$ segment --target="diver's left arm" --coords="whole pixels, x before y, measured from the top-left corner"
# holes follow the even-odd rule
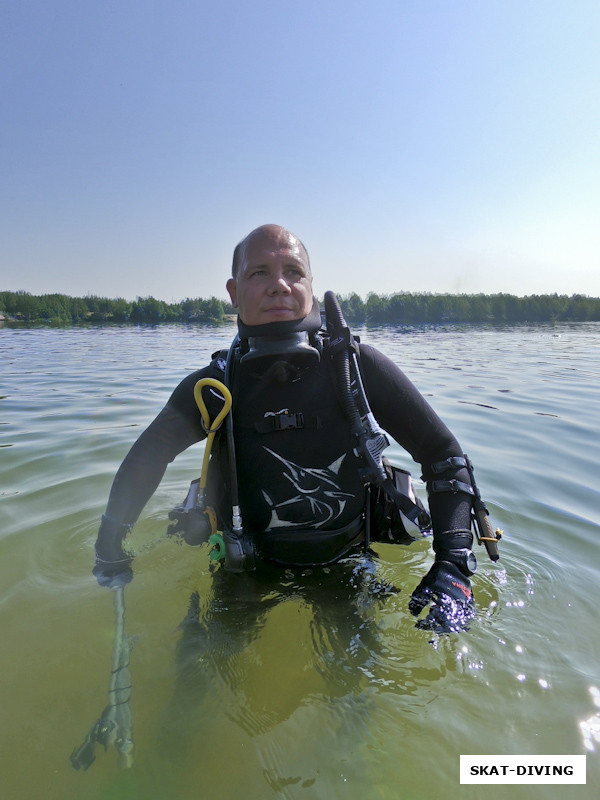
[[[435,552],[435,563],[414,592],[411,602],[411,612],[418,614],[430,601],[441,595],[452,600],[453,608],[444,610],[443,603],[438,602],[428,617],[426,626],[441,629],[455,629],[464,625],[472,615],[473,604],[469,577],[471,573],[465,561],[465,554],[472,548],[471,516],[472,496],[468,492],[471,483],[467,467],[453,463],[452,458],[462,458],[463,452],[457,440],[422,395],[397,365],[374,348],[360,344],[360,364],[369,403],[377,422],[421,465],[423,478],[427,481],[430,510],[433,527],[433,548]],[[431,491],[434,480],[437,487],[448,481],[456,481],[455,486],[464,486],[466,491]],[[448,617],[454,617],[448,625]]]
[[[370,406],[377,421],[421,466],[423,477],[428,483],[428,491],[433,480],[453,478],[469,486],[470,480],[467,467],[450,467],[444,472],[434,472],[433,466],[452,457],[462,457],[463,452],[458,441],[414,385],[392,361],[374,348],[360,344],[360,365]],[[449,530],[470,527],[471,495],[460,492],[430,492],[429,499],[433,525],[434,535]]]

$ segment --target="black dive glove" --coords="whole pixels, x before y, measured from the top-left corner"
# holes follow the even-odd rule
[[[467,530],[458,530],[444,533],[433,541],[437,559],[414,591],[409,602],[409,611],[417,617],[427,605],[431,604],[427,617],[417,622],[416,627],[442,633],[458,632],[466,628],[476,612],[469,577],[476,569],[475,559],[470,550],[473,535]]]
[[[104,515],[101,524],[95,546],[96,558],[95,565],[92,571],[100,586],[111,588],[123,587],[133,579],[133,573],[131,567],[133,557],[125,552],[122,545],[123,539],[133,526],[118,522]]]
[[[414,591],[409,602],[409,610],[416,617],[431,602],[431,607],[427,616],[416,623],[416,628],[429,629],[439,633],[451,633],[466,629],[475,612],[475,608],[469,578],[465,576],[454,563],[442,561],[436,561]]]

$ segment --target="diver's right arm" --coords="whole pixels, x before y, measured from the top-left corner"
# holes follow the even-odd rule
[[[131,557],[123,550],[123,540],[137,520],[142,510],[158,486],[170,462],[180,453],[206,436],[198,422],[198,418],[183,412],[170,401],[136,441],[121,465],[114,479],[105,513],[102,520],[95,546],[96,562],[93,572],[101,585],[114,586],[131,581]]]

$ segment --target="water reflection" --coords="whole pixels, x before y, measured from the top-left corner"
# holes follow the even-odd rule
[[[600,743],[600,710],[579,723],[584,745],[587,751],[596,751],[596,745]],[[600,691],[596,686],[591,686],[589,690],[595,706],[600,709]]]

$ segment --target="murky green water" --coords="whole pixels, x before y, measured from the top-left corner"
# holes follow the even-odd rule
[[[598,454],[600,325],[592,325],[505,329],[362,331],[362,338],[379,346],[405,369],[452,428],[471,457],[495,524],[505,530],[501,561],[495,566],[480,554],[480,572],[473,580],[479,613],[469,632],[441,639],[415,629],[407,599],[432,559],[426,541],[407,548],[379,546],[378,577],[403,590],[381,603],[359,582],[353,591],[333,592],[321,576],[290,575],[286,582],[256,595],[246,586],[236,608],[219,606],[206,552],[165,541],[166,513],[180,500],[201,466],[201,447],[191,449],[172,465],[134,532],[135,579],[125,590],[126,630],[133,639],[131,707],[135,748],[133,768],[121,770],[115,750],[99,748],[88,772],[73,770],[68,758],[106,706],[114,631],[113,592],[99,587],[91,575],[93,544],[114,473],[132,442],[162,406],[176,383],[232,337],[233,329],[0,330],[0,618],[2,627],[0,776],[3,798],[178,800],[192,798],[427,798],[458,793],[460,797],[559,798],[565,790],[550,786],[459,786],[459,754],[587,754],[588,785],[569,787],[569,797],[596,798],[600,790],[600,636],[598,632],[600,503]],[[194,596],[205,609],[216,594],[211,631],[180,627]],[[392,459],[418,474],[418,468],[395,446]]]

